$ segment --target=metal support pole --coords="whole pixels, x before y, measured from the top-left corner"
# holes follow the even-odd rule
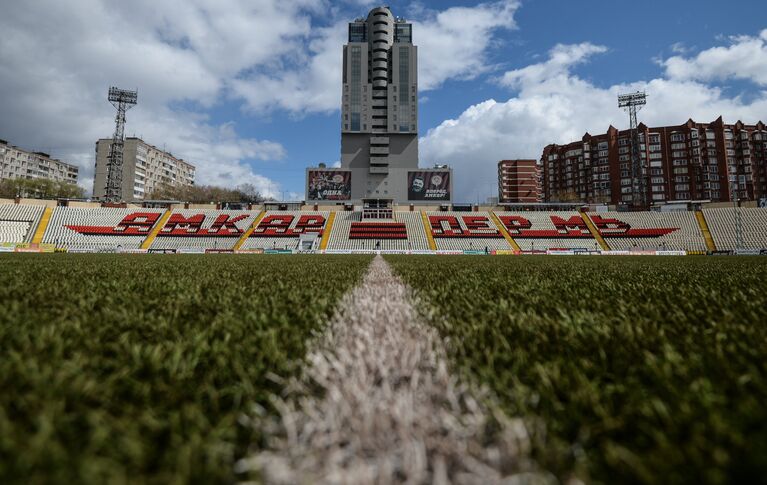
[[[106,183],[105,190],[105,200],[109,202],[119,202],[123,199],[122,188],[123,157],[124,143],[124,131],[126,120],[126,112],[137,104],[137,92],[124,90],[114,87],[110,87],[108,95],[108,99],[117,111],[115,121],[115,130],[110,147],[108,158]]]

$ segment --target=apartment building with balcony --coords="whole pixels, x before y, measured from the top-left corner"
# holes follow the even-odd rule
[[[4,140],[0,140],[0,180],[17,178],[30,179],[46,179],[58,182],[64,182],[76,185],[78,180],[79,168],[76,166],[51,157],[48,153],[37,151],[31,151],[15,146]]]
[[[738,200],[757,200],[767,196],[767,129],[761,121],[750,126],[740,121],[728,125],[720,117],[711,123],[698,123],[691,119],[682,125],[651,128],[641,123],[638,128],[639,154],[641,172],[647,205],[657,205],[673,202],[696,200],[709,200],[715,202]],[[634,188],[632,172],[631,132],[610,126],[606,133],[597,135],[586,133],[581,140],[563,145],[550,145],[544,148],[541,160],[543,171],[543,195],[546,202],[561,202],[605,203],[631,206],[634,199]]]
[[[536,203],[541,202],[540,172],[538,160],[502,160],[498,162],[498,181],[499,203]]]
[[[145,142],[141,138],[129,137],[124,141],[122,187],[123,198],[127,200],[144,200],[157,188],[163,185],[178,186],[185,186],[194,185],[195,173],[195,166],[165,151]],[[96,142],[96,165],[94,178],[93,197],[99,199],[104,197],[107,177],[108,158],[112,141],[111,139],[101,139]]]

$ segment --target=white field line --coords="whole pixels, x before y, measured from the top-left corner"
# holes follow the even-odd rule
[[[411,290],[394,275],[386,262],[379,256],[373,261],[362,283],[344,296],[325,334],[318,339],[308,357],[308,366],[302,377],[288,385],[295,395],[275,400],[282,417],[278,420],[260,420],[254,424],[267,434],[266,451],[260,451],[240,461],[236,470],[269,483],[383,484],[388,483],[552,483],[551,475],[533,472],[534,464],[529,457],[530,439],[522,419],[510,419],[486,405],[490,400],[460,382],[448,369],[445,348],[436,331],[421,320]]]

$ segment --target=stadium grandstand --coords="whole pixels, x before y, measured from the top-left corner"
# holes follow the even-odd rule
[[[234,210],[205,210],[183,209],[172,211],[166,222],[157,233],[149,248],[155,250],[173,250],[216,249],[229,250],[233,249],[245,232],[253,223],[258,214],[253,212]]]
[[[138,249],[163,214],[163,210],[153,209],[138,209],[103,207],[92,208],[72,207],[55,207],[41,242],[72,250],[99,251]]]
[[[435,241],[437,250],[486,251],[504,250],[509,251],[513,248],[494,221],[489,212],[460,213],[440,211],[427,213],[431,234]]]
[[[701,228],[693,211],[679,211],[677,212],[608,212],[592,215],[590,219],[611,249],[616,250],[660,250],[707,251],[706,243]]]
[[[363,219],[363,212],[341,212],[336,215],[334,223],[329,239],[327,250],[353,250],[416,251],[431,250],[424,228],[421,212],[395,212],[391,220],[377,220]]]
[[[503,254],[517,252],[572,251],[577,252],[616,252],[681,251],[693,253],[767,250],[767,209],[752,207],[705,207],[687,211],[617,212],[542,211],[471,207],[472,211],[416,210],[412,207],[330,207],[304,206],[299,210],[269,210],[273,206],[256,206],[249,210],[223,210],[207,206],[195,209],[176,204],[168,208],[110,207],[84,203],[74,207],[15,203],[0,203],[0,243],[6,252],[17,247],[29,252],[37,247],[53,250],[80,252],[254,252],[274,250],[296,252],[458,252]]]
[[[32,243],[33,229],[36,228],[40,221],[44,210],[44,206],[35,206],[3,204],[0,207],[0,242],[7,243]]]
[[[734,250],[737,246],[737,238],[738,212],[741,220],[743,241],[741,247],[752,250],[767,248],[767,208],[741,208],[737,213],[733,208],[713,208],[702,210],[717,249],[724,250]]]
[[[301,250],[305,248],[304,244],[308,241],[310,250],[315,250],[319,248],[319,244],[324,232],[330,213],[312,211],[308,212],[296,211],[269,211],[262,213],[265,215],[258,220],[251,233],[247,235],[240,249],[253,250],[259,249],[266,250]]]
[[[601,249],[582,215],[574,211],[532,211],[523,213],[503,212],[498,212],[497,216],[505,228],[520,248],[525,251],[530,251],[554,249],[571,249],[596,250]]]

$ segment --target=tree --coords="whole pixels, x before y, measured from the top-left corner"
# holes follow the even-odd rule
[[[176,186],[164,184],[157,187],[146,197],[151,200],[175,200],[192,203],[205,203],[228,202],[251,203],[259,203],[265,199],[252,184],[243,184],[233,189],[226,188],[209,185]]]
[[[14,197],[49,199],[64,198],[80,198],[84,197],[84,190],[80,187],[74,184],[68,182],[34,178],[32,179],[19,178],[0,180],[0,197],[7,198],[16,198]]]
[[[552,202],[573,203],[582,202],[582,200],[574,190],[567,190],[565,191],[560,191],[552,194],[551,199]]]

